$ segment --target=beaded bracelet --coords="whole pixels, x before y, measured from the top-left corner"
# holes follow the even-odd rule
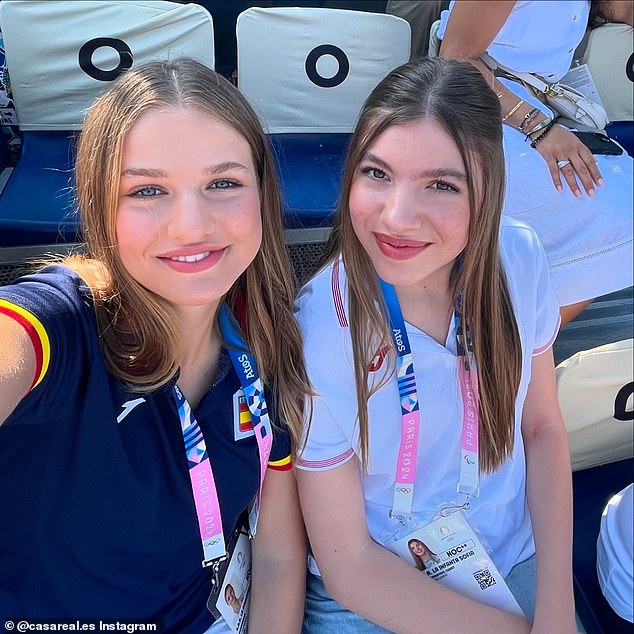
[[[551,121],[543,130],[541,134],[533,140],[530,144],[531,148],[535,149],[538,143],[545,137],[555,124],[555,121]]]
[[[545,129],[548,125],[557,120],[552,118],[547,117],[542,121],[535,125],[531,130],[527,131],[524,140],[527,141],[531,138],[532,135],[541,130]]]

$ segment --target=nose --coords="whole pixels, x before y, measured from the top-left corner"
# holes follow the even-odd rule
[[[421,212],[421,203],[416,197],[415,193],[407,183],[401,183],[393,186],[385,200],[382,212],[382,219],[386,229],[395,235],[399,235],[414,231],[420,228],[423,221],[423,215]]]
[[[215,221],[209,202],[200,191],[185,191],[175,195],[173,204],[168,217],[168,233],[170,237],[182,243],[193,243],[200,242],[215,230]]]

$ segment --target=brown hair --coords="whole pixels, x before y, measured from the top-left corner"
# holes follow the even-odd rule
[[[395,355],[389,330],[386,310],[371,261],[354,233],[350,217],[348,201],[354,174],[371,143],[388,127],[431,117],[441,124],[457,145],[465,165],[471,212],[467,244],[463,252],[461,270],[453,272],[454,300],[459,288],[463,293],[464,324],[470,330],[473,341],[473,357],[478,369],[480,402],[479,407],[480,463],[482,472],[494,472],[511,453],[514,437],[515,402],[521,373],[521,350],[518,330],[499,253],[498,234],[505,186],[501,115],[498,99],[477,69],[468,63],[438,58],[425,58],[396,68],[381,81],[366,100],[350,143],[344,172],[338,217],[326,251],[326,257],[333,260],[341,254],[347,275],[351,338],[353,345],[362,466],[366,470],[369,452],[367,400],[381,385],[369,387],[369,365],[379,349],[389,348],[393,368]]]
[[[296,447],[299,438],[308,383],[304,369],[300,334],[292,313],[293,288],[291,271],[284,244],[280,195],[274,164],[258,118],[246,100],[232,84],[212,70],[192,59],[182,58],[169,61],[150,62],[124,73],[95,103],[86,117],[78,145],[75,173],[77,198],[88,255],[86,260],[69,259],[66,263],[84,276],[93,291],[103,353],[110,371],[136,391],[147,392],[163,386],[175,376],[178,366],[179,343],[172,308],[163,298],[147,290],[130,276],[121,261],[117,247],[115,227],[123,146],[127,134],[142,115],[153,109],[188,107],[197,109],[224,122],[245,138],[250,147],[259,185],[263,233],[259,252],[228,293],[225,301],[236,315],[245,314],[242,326],[263,380],[274,392],[280,417],[288,423]]]

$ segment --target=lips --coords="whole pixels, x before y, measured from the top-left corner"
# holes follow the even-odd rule
[[[210,246],[202,247],[196,247],[186,248],[170,251],[162,254],[157,258],[171,269],[183,273],[194,273],[206,270],[214,266],[221,259],[227,248],[227,247]]]
[[[382,254],[391,259],[398,260],[406,260],[414,257],[420,254],[432,243],[401,238],[397,238],[386,234],[378,233],[373,233],[378,247]]]

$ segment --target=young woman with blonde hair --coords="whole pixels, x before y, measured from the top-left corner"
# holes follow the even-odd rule
[[[254,112],[232,84],[192,59],[149,63],[124,73],[96,102],[88,114],[80,137],[76,165],[76,190],[88,255],[71,257],[0,289],[0,454],[0,612],[5,618],[62,618],[141,619],[178,634],[230,631],[222,614],[219,590],[235,544],[253,534],[249,632],[298,632],[303,602],[305,538],[291,465],[291,441],[299,436],[307,387],[297,326],[293,320],[291,271],[285,256],[277,181],[263,131]]]

